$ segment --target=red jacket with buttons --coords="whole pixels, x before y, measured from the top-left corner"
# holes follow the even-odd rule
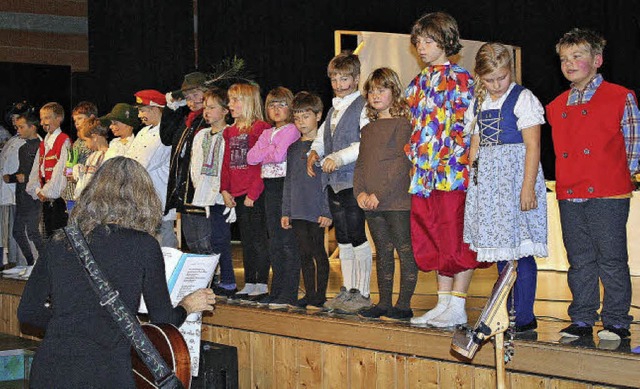
[[[631,182],[624,139],[621,130],[621,122],[624,112],[626,96],[632,92],[620,86],[603,81],[588,103],[568,106],[569,91],[565,92],[546,106],[547,118],[552,127],[552,135],[556,157],[556,192],[558,200],[577,198],[598,198],[629,194],[634,188]]]

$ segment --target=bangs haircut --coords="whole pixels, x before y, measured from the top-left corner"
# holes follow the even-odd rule
[[[389,108],[389,112],[392,117],[404,117],[408,118],[409,114],[409,106],[403,94],[403,87],[396,72],[389,68],[384,67],[374,70],[369,76],[364,85],[364,96],[367,101],[366,107],[367,111],[367,117],[373,121],[378,119],[379,112],[369,105],[368,100],[369,91],[374,88],[387,88],[391,90],[392,96],[392,102]]]
[[[337,74],[349,75],[355,78],[360,76],[360,67],[361,65],[358,56],[349,51],[344,51],[336,56],[329,62],[327,70],[328,77],[332,77]]]
[[[162,204],[149,175],[144,167],[135,160],[120,156],[108,160],[103,163],[89,183],[84,189],[71,212],[68,223],[77,225],[86,237],[98,226],[103,226],[110,224],[145,232],[155,236],[159,230],[163,213]],[[63,240],[65,234],[59,234]]]
[[[228,111],[229,99],[227,91],[221,88],[213,87],[206,90],[203,95],[203,101],[206,102],[206,100],[212,98],[218,102],[222,107]],[[229,119],[229,112],[226,113],[225,119]]]
[[[64,109],[61,104],[60,104],[56,102],[49,102],[42,106],[40,110],[48,110],[54,113],[54,115],[62,120],[64,120]]]
[[[446,56],[451,56],[457,54],[462,48],[457,22],[451,15],[443,12],[436,12],[426,14],[416,21],[412,27],[411,36],[411,43],[416,46],[419,37],[430,38],[434,40],[440,48],[445,51]]]
[[[72,116],[77,114],[86,115],[87,117],[91,117],[92,116],[97,117],[98,115],[98,110],[97,106],[93,103],[88,101],[82,101],[75,106],[72,111]]]
[[[588,29],[574,28],[562,36],[556,45],[556,53],[560,55],[560,50],[565,47],[576,45],[578,46],[583,45],[588,48],[592,56],[598,55],[602,55],[606,44],[606,40],[601,35],[594,31]]]
[[[315,114],[321,113],[323,110],[323,104],[321,99],[317,95],[310,93],[306,91],[301,91],[294,96],[292,103],[292,113],[301,113],[309,111],[313,112]]]
[[[230,100],[233,97],[240,99],[243,102],[242,117],[236,120],[236,124],[242,131],[250,128],[253,123],[258,120],[264,121],[264,116],[259,86],[257,84],[239,83],[231,85],[228,91],[228,96]]]
[[[293,93],[287,88],[279,86],[273,89],[268,93],[265,102],[265,109],[268,109],[268,105],[273,102],[282,102],[286,103],[289,108],[288,115],[286,119],[288,123],[293,123],[293,110],[291,109],[293,98]],[[267,119],[272,125],[276,125],[275,124],[267,115]]]

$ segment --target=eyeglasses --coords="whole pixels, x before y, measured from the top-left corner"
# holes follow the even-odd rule
[[[279,109],[277,108],[283,109],[288,107],[288,104],[285,102],[272,102],[267,105],[268,110],[269,109]]]

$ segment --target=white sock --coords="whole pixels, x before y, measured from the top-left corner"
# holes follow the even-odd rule
[[[438,316],[446,310],[452,297],[450,292],[442,292],[438,291],[438,300],[436,306],[421,316],[419,317],[415,317],[410,320],[412,324],[426,324],[430,320]]]
[[[354,281],[355,261],[354,247],[350,244],[338,244],[339,250],[339,256],[341,269],[343,280],[343,284],[347,290],[357,287]]]
[[[254,296],[265,294],[269,293],[268,292],[268,288],[267,284],[261,283],[256,283],[254,289],[252,292],[249,292],[249,295]]]
[[[452,295],[448,307],[443,313],[432,319],[427,321],[427,324],[441,328],[454,326],[467,323],[467,317],[465,308],[466,302],[466,298]]]
[[[356,287],[364,297],[369,297],[370,293],[370,280],[372,268],[372,250],[368,241],[352,249],[354,250],[356,263],[355,282]]]
[[[256,284],[250,283],[246,283],[243,288],[240,292],[237,293],[242,294],[248,294],[254,291],[255,289]]]

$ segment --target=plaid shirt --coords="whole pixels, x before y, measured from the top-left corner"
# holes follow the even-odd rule
[[[630,93],[626,97],[624,114],[621,123],[621,129],[625,142],[627,153],[628,165],[631,173],[637,172],[639,166],[640,152],[640,112],[634,95]],[[570,93],[568,98],[567,105],[574,105],[588,103],[604,79],[601,74],[596,74],[583,90],[578,90],[572,83]]]

